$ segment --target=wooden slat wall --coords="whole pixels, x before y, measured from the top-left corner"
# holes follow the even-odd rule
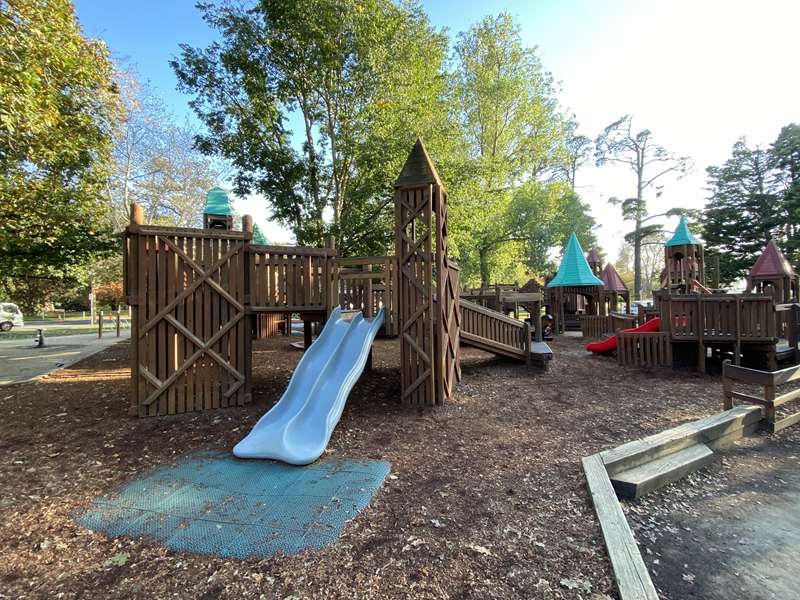
[[[126,232],[125,280],[126,294],[135,314],[132,325],[132,390],[131,413],[141,416],[172,414],[244,404],[250,400],[249,384],[250,374],[249,337],[244,269],[251,233],[144,226],[136,216]]]
[[[364,308],[369,307],[371,315],[375,315],[380,307],[384,307],[384,325],[381,331],[381,335],[392,336],[398,335],[397,313],[397,262],[395,256],[377,256],[375,257],[339,258],[332,261],[333,277],[332,290],[333,294],[333,306],[339,306],[344,309]]]
[[[336,254],[334,250],[323,248],[251,245],[249,253],[251,288],[251,308],[253,312],[327,312],[330,302],[331,268],[330,264]]]
[[[620,330],[616,332],[618,342],[617,349],[617,360],[620,365],[644,367],[672,367],[672,353],[669,332],[625,332]]]

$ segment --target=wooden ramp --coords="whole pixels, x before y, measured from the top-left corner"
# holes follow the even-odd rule
[[[531,328],[528,323],[506,316],[501,313],[460,298],[459,303],[461,315],[460,343],[489,352],[545,367],[552,358],[552,352],[547,344],[541,341],[533,342],[531,338]]]

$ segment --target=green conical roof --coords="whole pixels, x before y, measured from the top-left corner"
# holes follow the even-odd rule
[[[594,276],[587,262],[580,244],[574,232],[570,236],[558,271],[556,275],[547,285],[548,288],[570,286],[604,286],[603,281]]]
[[[678,226],[675,231],[673,237],[665,243],[667,247],[673,246],[692,245],[702,245],[700,241],[695,237],[689,229],[684,216],[681,216]]]
[[[210,189],[207,193],[204,214],[221,215],[233,215],[227,194],[223,189],[218,187]]]
[[[254,224],[253,232],[252,243],[258,245],[268,245],[269,243],[262,231],[257,224]]]

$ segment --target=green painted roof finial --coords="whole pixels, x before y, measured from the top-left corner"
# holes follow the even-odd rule
[[[689,229],[688,225],[684,216],[681,215],[679,223],[671,239],[665,243],[666,247],[689,245],[703,245],[692,233]]]
[[[207,192],[204,214],[219,215],[229,216],[233,214],[227,193],[222,189],[218,187],[214,187]]]
[[[596,277],[590,268],[580,244],[574,232],[570,236],[557,274],[547,285],[548,288],[556,287],[575,286],[604,286],[603,281]]]

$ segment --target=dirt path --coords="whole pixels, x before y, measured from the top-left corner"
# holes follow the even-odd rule
[[[300,353],[289,351],[284,337],[255,344],[254,403],[246,408],[164,418],[134,419],[127,417],[127,345],[123,344],[39,381],[5,388],[0,395],[5,416],[0,423],[0,481],[0,598],[106,597],[279,598],[369,597],[472,598],[592,598],[614,593],[610,569],[579,464],[580,457],[718,410],[722,401],[718,379],[688,374],[621,369],[611,360],[588,357],[579,340],[563,339],[553,344],[556,358],[547,374],[467,348],[463,357],[463,379],[451,404],[433,411],[398,406],[397,341],[381,340],[375,348],[375,371],[362,377],[353,392],[328,450],[335,455],[389,460],[393,472],[368,509],[346,527],[340,540],[321,552],[241,562],[172,552],[143,540],[110,540],[75,525],[70,515],[97,495],[189,451],[200,449],[228,450],[281,394]]]
[[[800,429],[791,428],[772,437],[763,435],[742,440],[732,448],[721,453],[721,458],[707,468],[640,501],[626,504],[626,512],[638,538],[653,579],[664,600],[746,598],[750,600],[795,600],[800,584]]]

